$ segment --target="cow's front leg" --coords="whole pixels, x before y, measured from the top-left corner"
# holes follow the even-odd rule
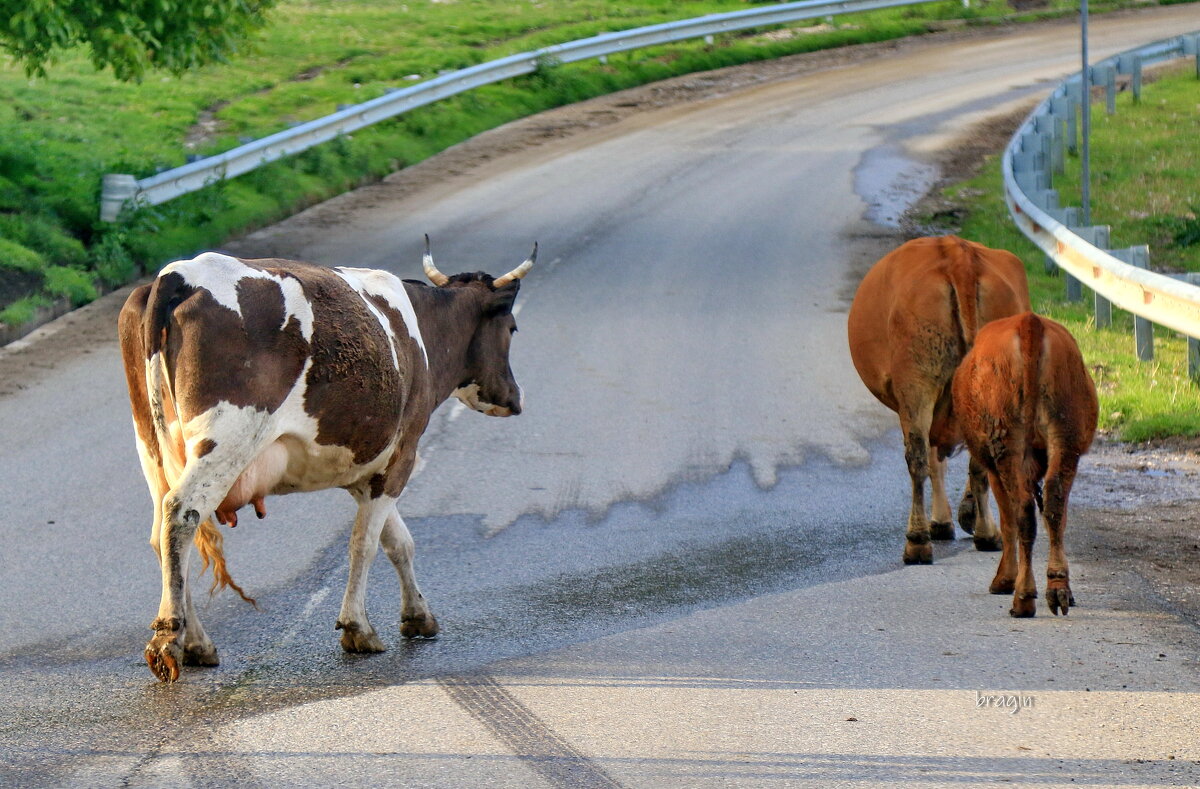
[[[387,496],[372,498],[366,493],[356,493],[358,511],[352,531],[349,548],[349,575],[341,609],[335,627],[343,632],[340,640],[344,651],[356,653],[369,653],[385,651],[385,646],[369,622],[365,606],[366,579],[380,542],[380,536],[390,512],[395,512],[395,499]]]
[[[162,593],[158,615],[150,628],[156,633],[145,648],[144,655],[150,670],[160,681],[173,682],[178,679],[184,660],[184,645],[187,634],[187,619],[186,588],[191,541],[200,521],[200,514],[194,509],[184,510],[179,499],[171,493],[163,499],[163,513],[159,530],[158,547],[161,559]]]
[[[930,529],[932,540],[955,540],[955,533],[945,483],[946,461],[940,457],[938,451],[931,447],[929,457],[929,475],[931,486],[931,506]]]
[[[973,456],[968,465],[968,482],[958,512],[959,524],[966,533],[973,535],[975,548],[980,551],[1000,551],[1002,546],[999,531],[988,504],[989,486],[987,472]]]
[[[438,634],[439,626],[417,584],[413,568],[414,543],[410,533],[399,514],[393,510],[388,515],[381,536],[381,545],[398,572],[402,594],[401,619],[401,635],[407,638],[423,637],[432,638]]]

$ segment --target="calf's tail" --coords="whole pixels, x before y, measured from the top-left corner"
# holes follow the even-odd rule
[[[1019,334],[1020,352],[1023,363],[1021,393],[1022,422],[1024,433],[1024,445],[1027,485],[1030,493],[1034,497],[1039,509],[1043,509],[1041,481],[1034,470],[1034,462],[1031,456],[1034,436],[1036,432],[1036,419],[1040,396],[1040,376],[1042,352],[1044,341],[1044,325],[1038,317],[1030,312],[1023,315],[1019,325]]]

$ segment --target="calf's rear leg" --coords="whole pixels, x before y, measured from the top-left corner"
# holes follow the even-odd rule
[[[1049,541],[1049,554],[1047,568],[1047,603],[1051,613],[1067,615],[1071,606],[1076,605],[1069,581],[1069,569],[1064,548],[1064,538],[1067,505],[1071,488],[1076,474],[1078,459],[1077,455],[1064,456],[1057,453],[1051,455],[1043,492],[1044,510],[1043,515]]]

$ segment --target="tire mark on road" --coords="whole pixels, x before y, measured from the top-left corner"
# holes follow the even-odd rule
[[[578,789],[614,789],[621,786],[599,766],[553,730],[492,677],[485,675],[441,677],[438,682],[456,703],[511,749],[518,758],[554,787]]]

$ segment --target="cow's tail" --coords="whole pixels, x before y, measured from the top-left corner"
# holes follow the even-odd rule
[[[948,236],[947,240],[951,248],[950,255],[952,262],[949,268],[950,283],[953,290],[954,306],[958,319],[962,339],[967,349],[973,345],[979,325],[978,311],[978,294],[979,264],[975,252],[966,241],[955,236]]]
[[[223,552],[223,536],[211,519],[205,519],[194,534],[194,543],[203,562],[201,574],[212,565],[213,579],[209,592],[213,594],[228,586],[244,600],[257,608],[256,600],[248,596],[229,574]]]
[[[167,349],[172,313],[193,291],[177,273],[158,276],[153,284],[144,316],[143,329],[143,340],[147,355],[146,368],[148,397],[153,427],[164,459],[171,458],[180,473],[186,465],[186,450],[180,437],[172,437],[169,423],[179,418],[167,368]],[[203,562],[202,573],[211,566],[214,578],[209,593],[215,593],[227,587],[233,590],[244,600],[257,608],[257,603],[231,578],[223,552],[223,536],[210,519],[201,522],[192,539]]]
[[[1037,410],[1040,398],[1039,386],[1042,354],[1044,342],[1044,325],[1038,317],[1031,312],[1023,314],[1018,327],[1020,354],[1023,364],[1020,402],[1021,402],[1024,445],[1026,482],[1029,493],[1033,495],[1039,509],[1043,509],[1043,502],[1040,480],[1033,467],[1034,462],[1030,454],[1036,427]]]

